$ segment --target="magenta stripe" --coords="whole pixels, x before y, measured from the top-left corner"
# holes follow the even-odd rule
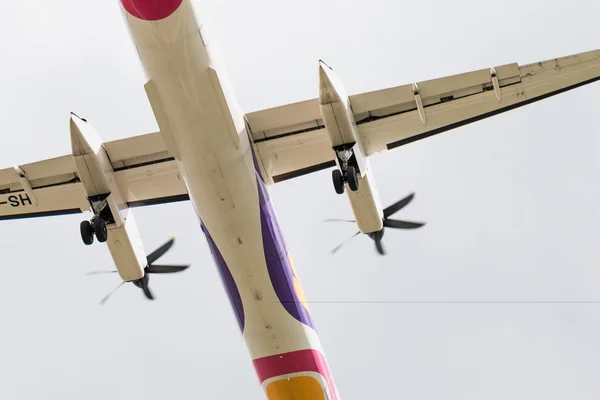
[[[175,12],[182,4],[182,0],[120,0],[124,8],[128,13],[137,18],[148,21],[156,21],[166,18]]]

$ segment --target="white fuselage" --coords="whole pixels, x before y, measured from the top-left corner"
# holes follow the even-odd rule
[[[226,84],[226,79],[211,55],[189,0],[161,0],[151,2],[173,8],[158,18],[153,14],[143,14],[148,0],[122,0],[128,25],[149,80],[146,89],[165,143],[171,154],[177,159],[191,199],[198,214],[265,394],[270,399],[339,399],[323,350],[270,202],[268,192],[257,169],[244,118]]]

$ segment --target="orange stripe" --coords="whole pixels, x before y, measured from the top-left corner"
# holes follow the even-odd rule
[[[288,379],[283,379],[275,381],[269,384],[266,391],[269,400],[324,400],[325,397],[323,389],[318,381],[314,378],[310,376],[299,376]]]

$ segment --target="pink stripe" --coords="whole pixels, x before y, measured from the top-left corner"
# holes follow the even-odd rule
[[[293,352],[280,354],[257,359],[253,361],[255,369],[261,383],[268,379],[279,376],[289,374],[303,372],[315,372],[321,374],[325,379],[329,387],[332,396],[332,400],[337,400],[337,395],[333,381],[333,379],[326,361],[322,353],[313,349],[307,349]]]
[[[175,12],[179,8],[182,3],[182,0],[121,0],[121,2],[126,11],[133,16],[148,21],[157,21],[166,18]]]

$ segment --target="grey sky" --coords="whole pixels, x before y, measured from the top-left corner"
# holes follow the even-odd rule
[[[600,300],[599,139],[600,84],[595,84],[372,158],[384,206],[416,190],[416,200],[398,216],[429,222],[420,232],[388,232],[384,240],[390,254],[384,259],[375,254],[372,241],[360,236],[333,257],[328,250],[354,232],[352,225],[324,225],[322,218],[352,216],[347,198],[334,194],[329,170],[272,187],[273,200],[320,333],[342,399],[597,399],[600,395],[600,305],[446,304],[355,304],[362,301],[497,301]],[[105,245],[83,246],[77,229],[82,215],[1,223],[2,277],[0,281],[0,399],[262,399],[259,385],[191,204],[185,203],[139,209],[135,212],[147,253],[174,235],[179,241],[164,260],[193,263],[184,275],[152,278],[157,301],[151,304],[133,285],[126,285],[102,308],[97,302],[120,282],[113,276],[83,277],[87,271],[113,267]],[[196,9],[210,25],[242,109],[251,111],[317,96],[317,60],[322,57],[335,69],[350,94],[514,62],[528,63],[599,48],[598,6],[595,1],[405,1],[374,0],[352,5],[348,1],[308,0],[302,2],[205,0]],[[73,111],[87,118],[106,141],[157,129],[143,90],[144,77],[116,2],[1,0],[0,27],[0,168],[69,153],[68,112]]]

